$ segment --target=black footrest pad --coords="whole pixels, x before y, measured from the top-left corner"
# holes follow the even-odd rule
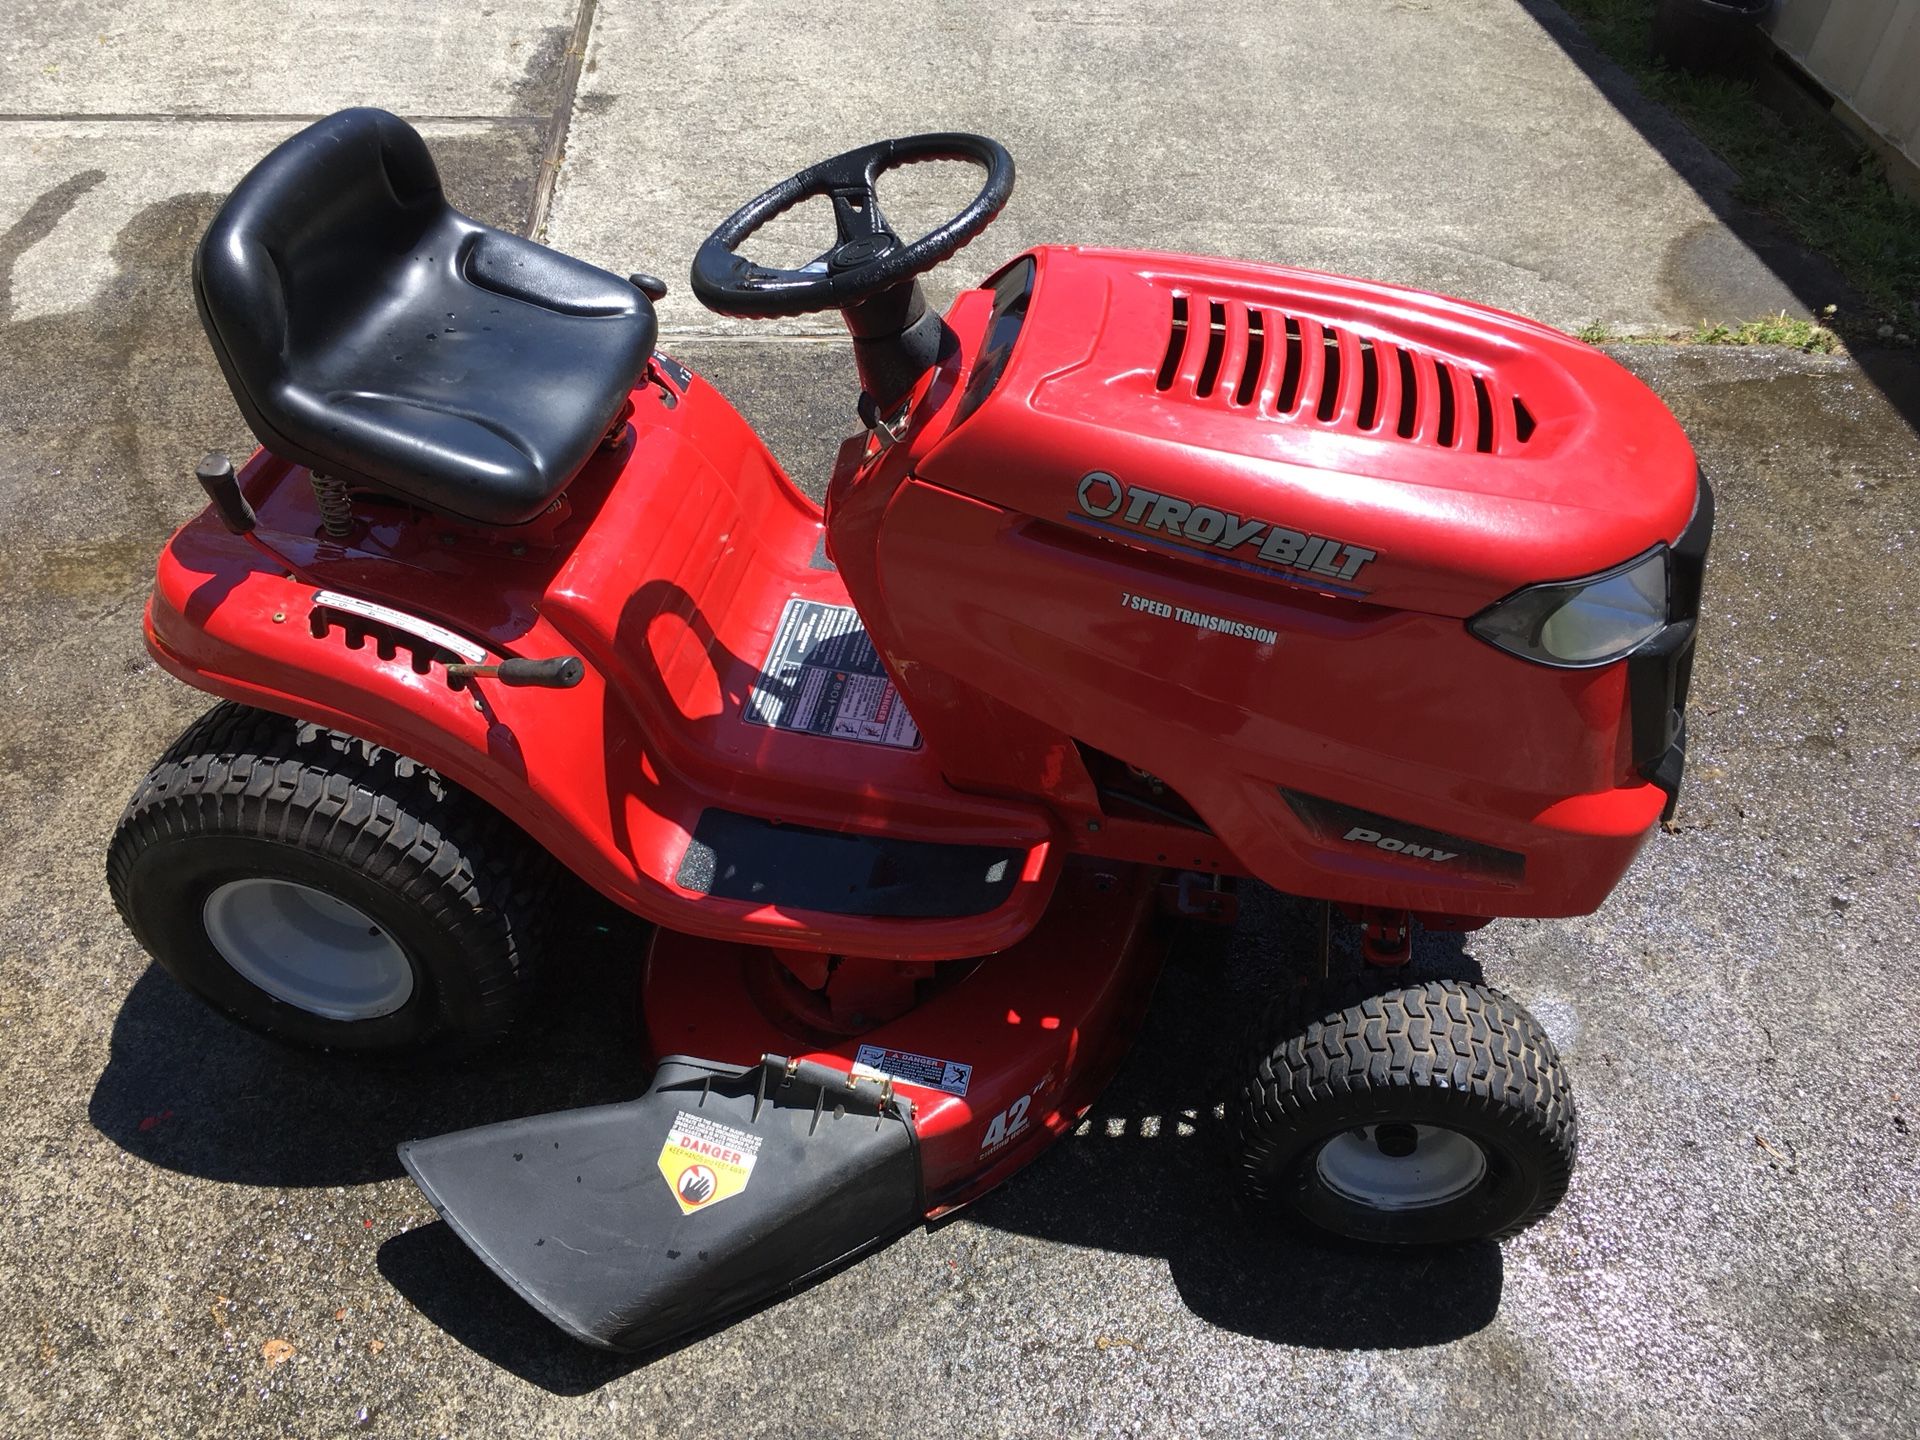
[[[1020,873],[1022,853],[1005,847],[929,843],[843,833],[774,822],[721,809],[703,811],[675,879],[681,887],[712,896],[832,914],[906,918],[955,918],[984,914],[1005,903]]]

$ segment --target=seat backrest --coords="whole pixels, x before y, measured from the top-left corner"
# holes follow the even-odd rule
[[[243,408],[251,409],[244,391],[272,386],[285,377],[287,356],[304,330],[364,301],[379,259],[402,255],[451,214],[433,161],[421,137],[401,119],[383,110],[359,107],[332,115],[283,142],[240,183],[216,217],[194,255],[194,283],[203,325]]]

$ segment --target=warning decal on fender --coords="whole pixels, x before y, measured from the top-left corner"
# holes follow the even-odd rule
[[[784,730],[901,749],[920,749],[921,737],[853,607],[829,605],[795,596],[786,603],[772,646],[749,695],[744,718],[749,722]]]
[[[724,1124],[682,1111],[678,1113],[660,1154],[658,1165],[684,1215],[707,1208],[743,1191],[748,1186],[762,1138]]]
[[[857,1047],[854,1073],[887,1078],[964,1097],[967,1093],[973,1068],[970,1064],[867,1044]]]

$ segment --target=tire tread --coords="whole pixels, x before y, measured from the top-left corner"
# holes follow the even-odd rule
[[[1242,1187],[1254,1201],[1273,1201],[1279,1177],[1275,1158],[1312,1108],[1334,1101],[1411,1088],[1452,1090],[1465,1109],[1524,1136],[1531,1147],[1555,1158],[1537,1203],[1488,1238],[1504,1238],[1532,1224],[1557,1205],[1567,1189],[1578,1145],[1578,1121],[1570,1084],[1551,1038],[1522,1006],[1498,989],[1452,980],[1435,980],[1385,991],[1365,978],[1275,999],[1253,1031],[1251,1062],[1240,1072],[1248,1077],[1228,1111]]]
[[[460,1038],[480,1044],[505,1034],[524,1006],[542,958],[542,917],[556,871],[551,859],[499,813],[430,769],[379,745],[316,724],[224,701],[188,727],[135,789],[116,828],[108,850],[107,877],[114,904],[136,937],[152,951],[128,884],[136,859],[148,848],[207,834],[248,836],[335,859],[386,885],[451,935],[466,954],[481,1004]]]

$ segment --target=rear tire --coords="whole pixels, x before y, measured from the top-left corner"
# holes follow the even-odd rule
[[[187,730],[137,788],[111,840],[107,868],[111,896],[137,939],[175,979],[229,1017],[280,1040],[314,1049],[396,1054],[468,1049],[500,1038],[527,1007],[542,954],[544,904],[556,869],[549,857],[499,814],[414,761],[340,732],[233,704],[221,704]]]
[[[1242,1189],[1254,1206],[1346,1239],[1390,1245],[1442,1245],[1510,1236],[1545,1217],[1566,1194],[1577,1149],[1577,1120],[1570,1084],[1552,1041],[1526,1009],[1497,990],[1452,980],[1381,991],[1360,980],[1313,995],[1281,999],[1254,1032],[1246,1080],[1228,1107]]]

